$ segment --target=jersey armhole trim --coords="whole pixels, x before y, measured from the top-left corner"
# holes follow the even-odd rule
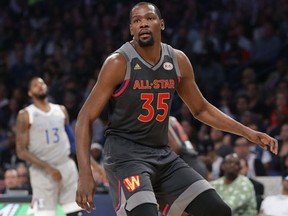
[[[181,78],[181,76],[177,76],[178,84],[179,85],[181,81],[182,76]]]
[[[124,80],[119,88],[114,92],[112,96],[114,97],[118,97],[119,96],[124,92],[128,85],[130,81],[130,79],[126,79],[128,80]]]

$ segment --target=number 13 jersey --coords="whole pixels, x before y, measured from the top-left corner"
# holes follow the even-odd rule
[[[26,109],[29,115],[29,151],[35,155],[40,159],[48,163],[56,165],[61,163],[65,160],[67,160],[67,158],[70,153],[70,144],[65,129],[65,115],[60,106],[55,104],[49,103],[50,109],[47,113],[39,109],[33,104],[29,105]]]
[[[127,66],[125,78],[122,84],[114,93],[109,102],[109,123],[105,135],[114,134],[133,141],[140,144],[157,147],[167,145],[168,141],[168,125],[170,109],[174,93],[178,86],[181,77],[175,53],[172,47],[161,42],[161,56],[159,62],[154,65],[150,64],[141,57],[130,43],[126,42],[121,48],[116,51],[124,56],[127,62]]]

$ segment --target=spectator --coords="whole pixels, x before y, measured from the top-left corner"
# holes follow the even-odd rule
[[[233,147],[232,147],[230,142],[231,140],[231,135],[219,130],[214,128],[210,128],[210,138],[213,143],[214,149],[215,150],[217,155],[224,158],[227,155],[231,153],[233,153]]]
[[[248,167],[249,167],[247,176],[250,177],[261,176],[265,176],[266,174],[265,169],[260,159],[256,157],[258,156],[250,151],[251,144],[247,139],[240,137],[235,140],[234,148],[234,152],[239,156],[237,157],[245,159],[248,161]]]
[[[259,211],[262,200],[263,202],[264,189],[264,185],[260,182],[253,178],[248,177],[250,178],[249,179],[253,185],[255,192],[256,197],[257,211]],[[241,166],[240,173],[241,175],[246,176],[248,175],[248,169],[249,171],[248,163],[246,159],[241,158],[240,161],[240,168]]]
[[[224,176],[216,180],[211,182],[211,185],[215,188],[217,192],[225,202],[229,205],[232,210],[232,216],[256,216],[256,205],[255,192],[252,184],[249,179],[245,176],[239,175],[241,167],[240,166],[240,159],[237,155],[233,153],[226,156],[221,167],[222,167]]]
[[[288,120],[288,101],[287,94],[286,94],[283,92],[277,92],[275,96],[275,99],[274,108],[270,114],[270,122],[269,129],[270,131],[278,127],[283,123]]]
[[[271,215],[280,216],[284,216],[288,215],[288,170],[287,170],[283,172],[282,177],[282,193],[280,194],[267,196],[263,201],[261,205],[260,212],[259,216],[267,216]]]
[[[7,134],[7,140],[6,140],[8,145],[4,150],[0,152],[0,162],[2,169],[7,170],[7,169],[11,169],[16,167],[17,163],[22,162],[24,161],[20,159],[19,159],[16,154],[15,143],[15,134],[13,131],[9,131]]]
[[[279,162],[274,160],[275,164],[273,165],[277,166],[274,168],[280,172],[278,173],[280,173],[288,168],[286,163],[287,163],[286,161],[288,157],[288,122],[286,123],[284,123],[281,127],[280,137],[279,144],[280,148],[279,149],[279,155],[280,156],[276,157],[273,156],[274,159],[279,159],[280,164],[276,163]]]
[[[17,188],[19,185],[18,174],[16,170],[17,169],[7,169],[4,174],[4,182],[5,188],[2,188],[0,192],[0,193],[5,194],[9,193],[9,190]]]
[[[25,190],[27,190],[29,194],[32,194],[32,188],[31,188],[29,172],[28,168],[26,164],[21,162],[17,164],[16,169],[18,176],[19,188]]]
[[[265,87],[268,94],[271,94],[271,90],[273,93],[275,89],[280,81],[284,80],[288,81],[288,63],[286,59],[282,58],[276,61],[276,70],[269,74],[269,75],[265,81]]]
[[[206,166],[208,173],[208,178],[207,176],[208,181],[211,181],[219,178],[220,176],[220,167],[223,161],[223,157],[219,156],[214,148],[213,142],[210,140],[206,140],[202,142],[201,143],[198,148],[200,155],[201,160],[203,160]]]

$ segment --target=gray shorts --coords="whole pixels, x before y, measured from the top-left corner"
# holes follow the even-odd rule
[[[113,135],[109,135],[106,140],[104,147],[105,160],[104,165],[110,185],[110,192],[115,210],[118,216],[122,216],[127,215],[125,211],[130,211],[137,206],[144,203],[155,203],[159,208],[163,215],[173,215],[177,216],[181,215],[190,202],[194,199],[201,193],[212,188],[208,182],[192,168],[185,163],[180,157],[171,150],[168,146],[157,148],[141,145],[126,139]]]
[[[36,211],[55,211],[58,204],[62,206],[64,212],[69,213],[81,210],[77,205],[75,201],[78,177],[78,173],[75,162],[69,158],[63,163],[55,166],[61,173],[63,179],[59,182],[55,182],[47,173],[40,169],[33,167],[29,168],[32,190],[33,193],[32,206]]]

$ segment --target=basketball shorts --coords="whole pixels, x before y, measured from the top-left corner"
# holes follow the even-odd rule
[[[113,135],[109,135],[106,140],[104,147],[104,165],[110,185],[110,192],[115,210],[118,216],[123,216],[127,215],[127,211],[130,211],[139,205],[146,203],[151,203],[156,204],[163,215],[176,216],[180,216],[189,204],[192,201],[201,193],[212,188],[208,182],[192,168],[185,163],[182,159],[167,146],[163,147],[154,147],[141,145],[126,139]]]
[[[65,213],[69,213],[81,210],[78,206],[75,201],[78,177],[78,173],[75,162],[71,159],[67,158],[64,163],[58,164],[55,168],[59,169],[63,179],[59,182],[55,182],[47,173],[42,170],[32,166],[29,168],[32,190],[33,193],[32,204],[33,211],[37,212],[40,211],[55,211],[58,204],[62,205],[62,208]]]

